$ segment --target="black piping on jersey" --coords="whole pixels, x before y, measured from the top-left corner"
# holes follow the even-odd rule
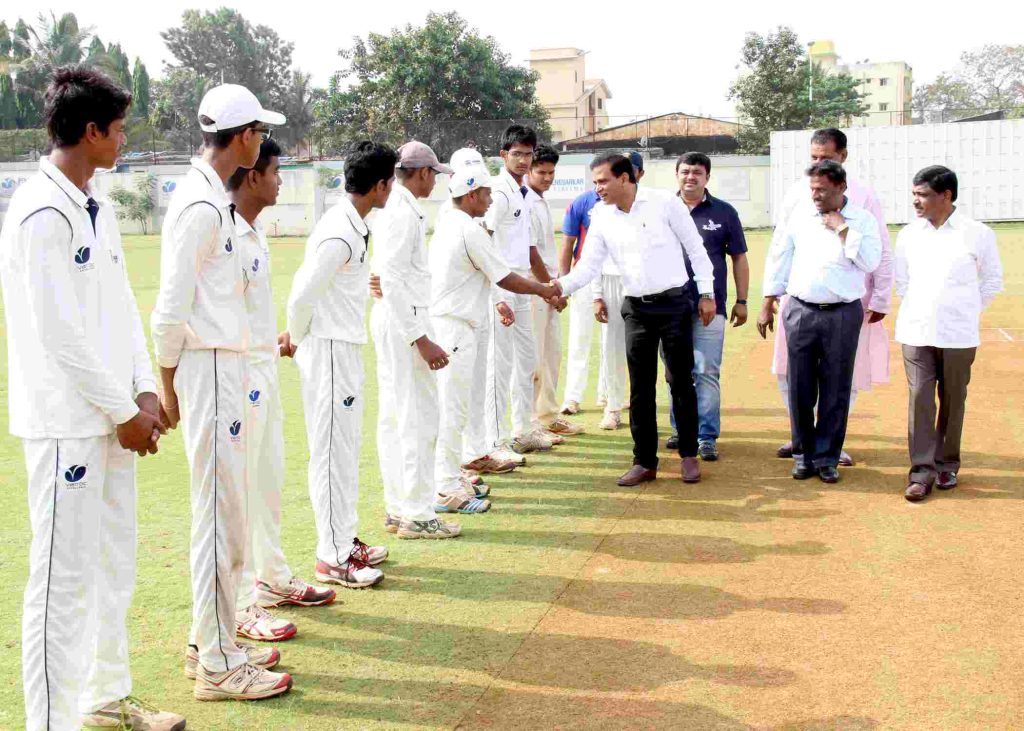
[[[51,526],[44,612],[43,637],[43,664],[47,701],[47,721],[46,728],[50,729],[51,703],[51,697],[48,667],[48,620],[53,557],[53,548],[56,522],[57,498],[60,471],[59,440],[55,440],[55,466],[52,509],[51,514]]]
[[[462,241],[465,253],[472,266],[477,271],[481,271],[479,267],[476,265],[468,251],[468,243],[463,231]],[[452,287],[446,290],[433,299],[437,301],[441,300],[453,291],[459,287],[458,283]]]
[[[334,240],[340,241],[346,245],[350,252],[349,256],[345,263],[346,265],[352,261],[354,254],[354,249],[351,243],[342,237],[338,236],[331,236],[323,239],[317,243],[316,248],[318,249],[326,242]]]
[[[44,206],[33,211],[24,217],[20,223],[19,226],[24,224],[30,218],[35,215],[44,211],[51,210],[59,214],[66,222],[71,230],[72,236],[72,242],[74,238],[74,228],[67,216],[57,208],[53,206]]]
[[[213,517],[214,531],[214,554],[215,586],[214,605],[218,636],[218,646],[224,660],[226,670],[230,670],[227,657],[222,644],[221,627],[221,622],[219,614],[219,601],[220,591],[218,554],[217,550],[218,536],[217,526],[218,482],[217,478],[218,464],[218,455],[217,444],[220,437],[219,402],[219,383],[217,359],[217,349],[213,349],[214,363],[214,380],[215,394],[214,398],[215,414],[214,420],[215,432],[213,443],[214,451],[214,513]]]
[[[84,209],[86,208],[83,206],[70,195],[59,183],[44,170],[40,167],[40,172],[50,180],[64,195],[68,197],[75,206]]]
[[[329,436],[327,473],[328,477],[328,492],[329,522],[331,529],[332,541],[336,554],[336,565],[341,567],[342,563],[334,529],[333,510],[332,464],[333,446],[333,440],[335,405],[334,380],[334,365],[333,340],[327,340],[330,353],[331,383],[330,396],[331,411]]]
[[[223,215],[220,209],[212,202],[204,200],[197,201],[194,201],[183,208],[175,221],[175,226],[179,222],[184,213],[194,206],[204,204],[209,206],[217,212],[219,221],[218,228],[223,225]]]

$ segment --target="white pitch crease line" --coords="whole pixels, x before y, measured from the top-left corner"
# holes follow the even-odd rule
[[[1010,342],[1014,342],[1014,338],[1010,335],[1003,329],[1002,328],[998,328],[998,330],[1006,340],[1006,341]]]

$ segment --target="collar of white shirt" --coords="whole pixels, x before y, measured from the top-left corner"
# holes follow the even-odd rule
[[[954,230],[962,230],[966,228],[966,217],[962,215],[957,207],[954,207],[953,211],[944,223],[936,229],[926,218],[922,217],[918,218],[916,222],[919,229],[929,232],[936,232],[948,228]]]
[[[602,210],[623,215],[628,215],[633,212],[637,203],[643,204],[654,200],[651,195],[648,189],[637,186],[636,195],[634,199],[633,204],[628,212],[621,209],[616,205],[611,203],[600,202],[595,206],[595,210]]]
[[[248,221],[241,214],[236,214],[235,219],[235,225],[238,236],[244,236],[252,233],[257,234],[262,233],[263,228],[261,223],[258,218],[255,220],[254,225],[250,225]]]
[[[425,218],[423,211],[416,197],[405,186],[400,183],[396,182],[392,191],[392,195],[398,194],[403,201],[410,205],[415,214],[421,219]]]
[[[204,176],[209,184],[214,195],[223,205],[228,206],[230,202],[223,182],[215,170],[206,161],[201,158],[193,158],[191,161],[191,166]]]
[[[347,195],[341,197],[337,204],[345,214],[353,228],[357,233],[365,238],[369,235],[369,230],[365,221],[359,214]]]
[[[520,194],[520,198],[522,198],[522,187],[526,184],[516,182],[516,181],[506,167],[503,167],[498,177],[508,186],[510,190],[515,190]],[[529,190],[528,185],[527,188]]]
[[[86,189],[84,192],[72,183],[57,166],[50,162],[47,157],[40,158],[40,171],[49,178],[72,200],[74,204],[84,209],[87,209],[87,203],[89,198],[94,196],[91,179],[87,184]]]

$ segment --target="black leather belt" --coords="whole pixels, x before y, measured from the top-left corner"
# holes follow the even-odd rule
[[[827,303],[816,303],[808,302],[794,296],[791,298],[809,308],[825,311],[829,311],[851,304],[850,302]]]
[[[654,303],[677,298],[685,295],[686,291],[684,287],[674,287],[658,293],[643,295],[639,297],[629,297],[629,299],[637,300],[644,303]]]

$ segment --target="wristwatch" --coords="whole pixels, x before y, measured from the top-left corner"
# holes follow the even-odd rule
[[[700,295],[700,299],[705,300],[714,300],[714,294],[712,293],[701,293]]]
[[[742,305],[746,306],[747,304],[747,300],[745,299],[737,299],[734,303],[738,305]]]

